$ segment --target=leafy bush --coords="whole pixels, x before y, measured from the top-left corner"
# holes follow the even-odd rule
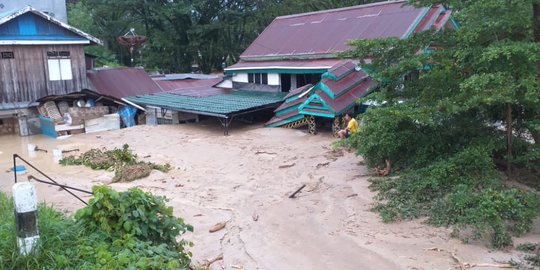
[[[154,196],[136,189],[120,193],[115,192],[105,187],[94,187],[95,197],[89,206],[78,211],[76,220],[66,216],[45,205],[40,205],[38,213],[39,219],[40,240],[38,244],[38,252],[33,256],[20,256],[16,245],[15,234],[15,226],[12,201],[0,192],[0,238],[0,265],[7,269],[187,269],[191,255],[185,248],[192,244],[183,240],[177,241],[176,237],[187,231],[192,231],[192,227],[183,223],[181,219],[172,216],[172,208],[166,207],[164,198]],[[110,218],[116,222],[104,220]],[[146,227],[146,235],[142,230]]]
[[[383,221],[389,222],[401,219],[409,219],[427,216],[430,224],[441,226],[453,226],[457,232],[468,231],[462,229],[472,229],[472,238],[491,236],[493,247],[502,247],[512,244],[511,235],[520,235],[530,230],[533,218],[539,215],[539,208],[535,208],[539,201],[537,193],[506,189],[501,180],[502,176],[494,161],[494,157],[504,156],[503,136],[477,120],[466,115],[449,118],[444,121],[439,120],[436,115],[426,118],[413,113],[407,113],[407,105],[397,105],[390,108],[386,107],[376,108],[366,113],[363,117],[364,124],[357,136],[353,136],[345,143],[357,149],[358,153],[364,157],[369,166],[381,166],[385,159],[391,159],[394,172],[400,172],[399,177],[384,179],[371,179],[372,183],[370,187],[378,192],[374,209],[380,212]],[[516,151],[532,146],[516,138]],[[514,166],[526,158],[519,158],[515,160]],[[533,157],[526,161],[535,161]]]
[[[158,170],[164,172],[168,172],[171,168],[169,163],[162,165],[149,162],[137,161],[137,155],[130,150],[128,144],[124,144],[120,150],[116,148],[112,150],[98,149],[91,149],[78,157],[72,156],[65,157],[58,162],[62,165],[83,165],[91,168],[95,170],[104,170],[115,171],[115,175],[112,180],[114,182],[125,182],[146,177],[149,175],[152,169]]]
[[[90,231],[103,231],[113,239],[122,238],[126,235],[132,235],[142,241],[149,241],[155,244],[166,244],[168,247],[182,252],[184,247],[189,243],[183,241],[177,242],[176,237],[189,231],[193,231],[193,227],[184,223],[182,219],[173,216],[172,208],[165,206],[165,197],[154,196],[139,189],[133,188],[126,192],[117,192],[103,186],[96,186],[93,188],[94,196],[90,201],[88,206],[78,211],[75,216],[76,221]]]

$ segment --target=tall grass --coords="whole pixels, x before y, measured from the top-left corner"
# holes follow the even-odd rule
[[[0,266],[4,269],[61,269],[78,264],[76,255],[77,251],[77,239],[80,232],[77,227],[74,220],[42,204],[38,208],[40,239],[35,253],[28,256],[23,256],[19,254],[19,250],[16,243],[14,210],[12,199],[8,197],[4,194],[0,192]]]

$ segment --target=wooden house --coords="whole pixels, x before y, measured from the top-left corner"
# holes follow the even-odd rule
[[[86,76],[86,60],[84,52],[84,46],[98,44],[103,44],[100,40],[92,36],[62,22],[46,13],[28,6],[18,10],[0,13],[0,120],[0,133],[12,131],[24,136],[32,133],[27,126],[29,118],[33,118],[32,108],[36,106],[36,100],[45,96],[66,94],[88,88],[88,84]],[[2,126],[7,123],[12,126],[6,129]],[[15,117],[17,121],[6,119]]]

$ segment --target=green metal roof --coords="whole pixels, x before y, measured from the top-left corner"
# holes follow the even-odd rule
[[[228,117],[235,114],[265,108],[282,102],[287,93],[274,93],[255,91],[250,91],[238,90],[227,94],[204,97],[197,97],[185,96],[168,93],[160,93],[126,98],[130,101],[140,105],[153,106],[176,111],[188,112],[197,114],[221,117]]]

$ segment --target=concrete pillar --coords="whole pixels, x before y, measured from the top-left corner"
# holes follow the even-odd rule
[[[27,255],[31,253],[35,250],[39,236],[37,221],[37,198],[35,186],[29,182],[19,182],[14,184],[12,188],[16,219],[16,230],[17,242],[21,255]]]

